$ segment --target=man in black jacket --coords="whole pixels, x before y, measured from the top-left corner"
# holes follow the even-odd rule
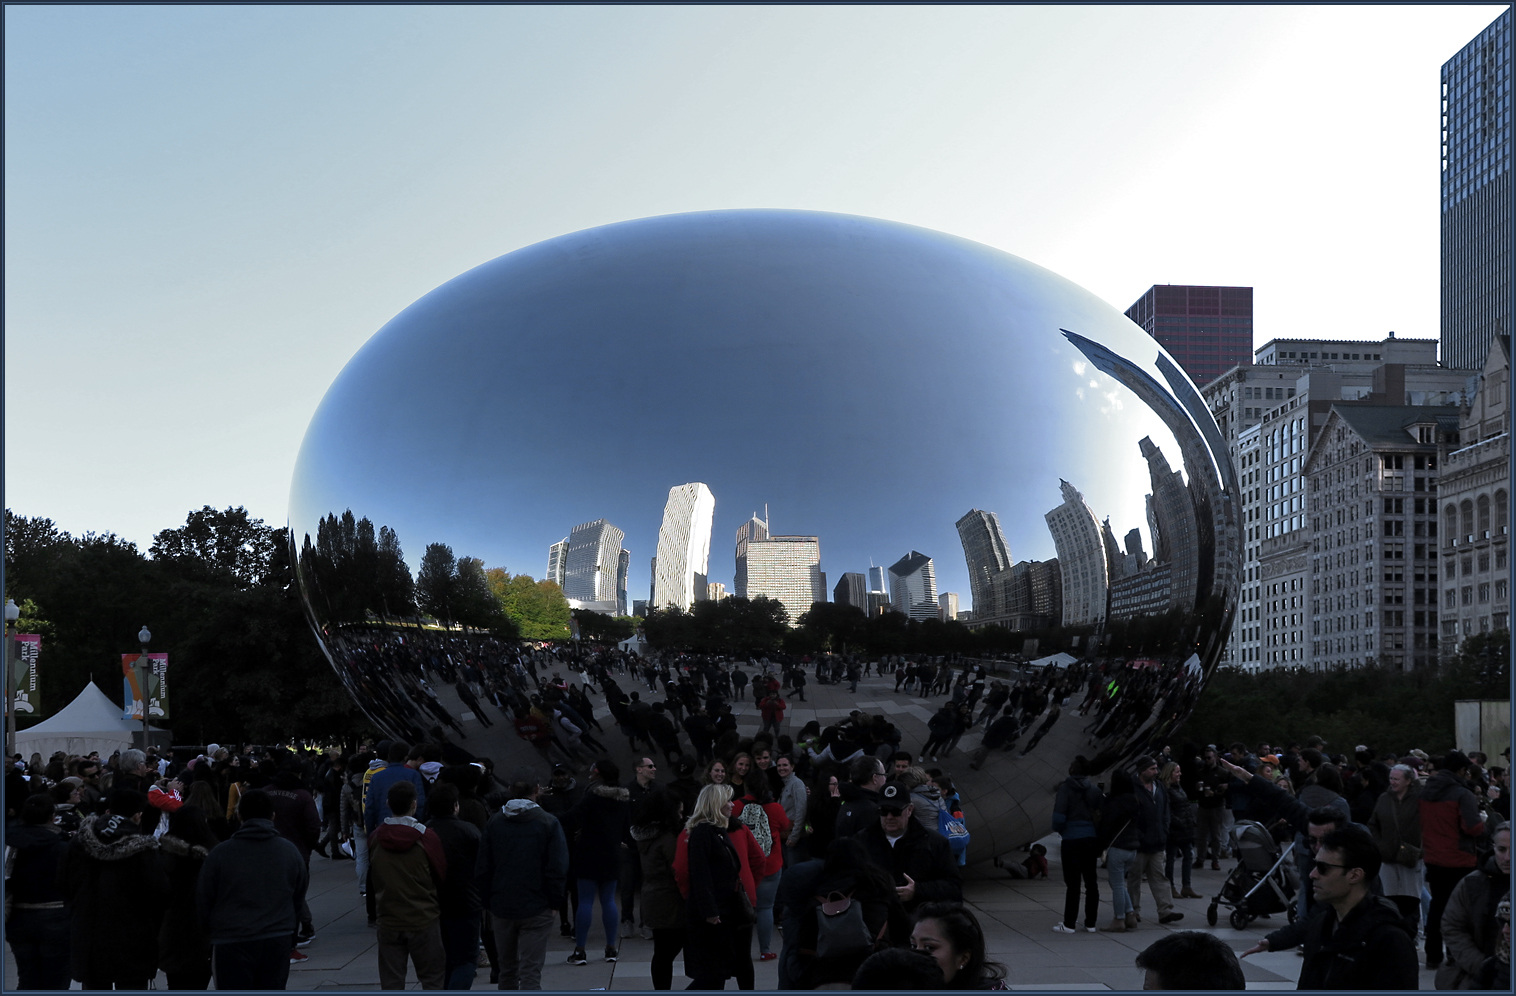
[[[1395,904],[1369,893],[1369,882],[1377,876],[1382,862],[1377,846],[1366,830],[1351,825],[1329,832],[1321,841],[1311,876],[1316,899],[1330,908],[1324,916],[1312,918],[1304,950],[1304,960],[1297,988],[1302,989],[1391,991],[1418,989],[1418,960],[1414,939],[1407,931],[1405,921]]]
[[[1147,756],[1139,756],[1134,763],[1138,776],[1135,795],[1138,801],[1137,823],[1139,838],[1136,858],[1129,867],[1125,882],[1135,911],[1140,914],[1141,882],[1145,875],[1158,910],[1159,924],[1168,924],[1182,919],[1184,915],[1173,910],[1171,886],[1164,871],[1171,816],[1168,791],[1157,779],[1158,769],[1156,760]]]
[[[216,990],[284,989],[288,978],[292,938],[309,881],[308,867],[295,845],[278,833],[273,824],[274,804],[266,792],[254,790],[241,795],[238,808],[243,825],[231,838],[211,850],[203,865],[197,883],[197,908],[212,942]]]
[[[838,786],[844,801],[838,812],[835,823],[834,837],[842,837],[854,835],[878,824],[879,789],[887,782],[884,765],[877,757],[865,756],[852,761],[849,783]]]
[[[440,922],[445,958],[444,972],[447,989],[470,989],[476,974],[478,953],[481,938],[482,908],[477,881],[472,872],[476,867],[481,837],[480,828],[458,817],[460,793],[456,784],[438,782],[429,796],[430,814],[426,828],[441,840],[447,868],[459,870],[445,879],[439,888]]]
[[[946,839],[936,832],[923,827],[914,819],[909,790],[904,784],[891,782],[883,786],[879,793],[878,820],[859,835],[874,862],[891,873],[896,883],[898,896],[908,913],[924,902],[962,901],[962,886],[951,848]]]
[[[8,899],[15,903],[5,922],[5,933],[17,960],[17,988],[67,990],[70,982],[70,914],[66,906],[64,892],[58,881],[58,869],[71,844],[54,821],[54,805],[49,795],[28,795],[20,806],[21,826],[7,832],[6,846],[14,849],[14,862],[8,883]]]

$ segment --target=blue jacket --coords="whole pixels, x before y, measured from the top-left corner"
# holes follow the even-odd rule
[[[374,773],[370,778],[364,806],[364,817],[367,832],[371,835],[385,819],[393,815],[388,803],[388,790],[394,783],[404,780],[412,782],[417,792],[417,806],[413,817],[423,823],[425,819],[426,781],[420,772],[401,763],[391,763],[384,768]]]
[[[527,804],[525,800],[513,800],[491,818],[480,841],[475,875],[482,904],[496,917],[514,920],[526,919],[556,907],[563,896],[567,878],[569,857],[566,839],[558,819],[535,804]]]

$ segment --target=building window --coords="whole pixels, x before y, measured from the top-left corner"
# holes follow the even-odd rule
[[[1473,604],[1473,586],[1463,586],[1461,589],[1461,603],[1466,606]]]
[[[1478,585],[1478,602],[1481,604],[1487,604],[1490,599],[1490,585],[1486,582]]]

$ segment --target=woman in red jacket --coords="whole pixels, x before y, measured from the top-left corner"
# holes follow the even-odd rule
[[[725,832],[736,852],[739,863],[739,879],[751,905],[756,907],[757,895],[754,869],[761,873],[766,858],[753,835],[743,823],[732,815],[738,804],[726,794],[721,803],[727,819]],[[749,921],[742,924],[726,923],[732,942],[732,950],[739,953],[731,967],[740,989],[750,990],[754,989],[754,973],[750,953],[753,923]],[[682,894],[689,898],[690,886],[689,842],[692,826],[681,833],[677,842],[674,869],[676,881]],[[730,792],[725,786],[707,786],[701,793],[692,822],[708,810],[707,793]],[[691,950],[701,946],[693,911],[690,922],[691,928],[686,949],[687,975]]]
[[[760,960],[766,961],[778,958],[771,948],[774,925],[773,908],[783,869],[783,842],[791,830],[792,824],[782,806],[774,801],[765,778],[753,778],[739,801],[738,816],[751,832],[766,856],[760,868],[755,870],[757,927]]]

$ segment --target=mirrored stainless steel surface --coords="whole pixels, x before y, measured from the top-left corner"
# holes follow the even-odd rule
[[[738,584],[734,535],[753,515],[768,516],[770,534],[816,536],[828,594],[839,577],[921,552],[934,559],[938,583],[983,618],[1022,628],[1047,625],[1049,611],[1082,638],[1071,667],[986,664],[988,679],[1016,688],[1012,745],[984,750],[984,726],[968,732],[939,764],[959,785],[977,860],[1046,834],[1056,789],[1077,754],[1100,773],[1162,743],[1192,707],[1224,645],[1238,584],[1234,473],[1199,394],[1158,344],[1107,303],[1053,273],[1006,253],[937,232],[866,218],[805,212],[754,210],[673,215],[606,226],[539,243],[483,264],[425,295],[378,331],[336,378],[311,422],[298,457],[288,512],[303,592],[317,636],[352,695],[387,733],[410,740],[429,736],[494,760],[500,773],[545,763],[513,727],[513,705],[539,689],[510,646],[477,634],[422,628],[413,616],[427,546],[445,543],[469,572],[495,568],[540,579],[575,534],[585,602],[647,599],[670,488],[702,482],[716,501],[704,583]],[[792,736],[812,717],[826,727],[855,709],[887,718],[913,754],[929,737],[927,722],[943,702],[868,684],[860,692],[812,683],[784,722]],[[971,509],[996,513],[1004,549],[986,562],[958,526]],[[631,751],[594,694],[607,747],[628,772]],[[741,730],[757,732],[757,711],[739,699]]]

